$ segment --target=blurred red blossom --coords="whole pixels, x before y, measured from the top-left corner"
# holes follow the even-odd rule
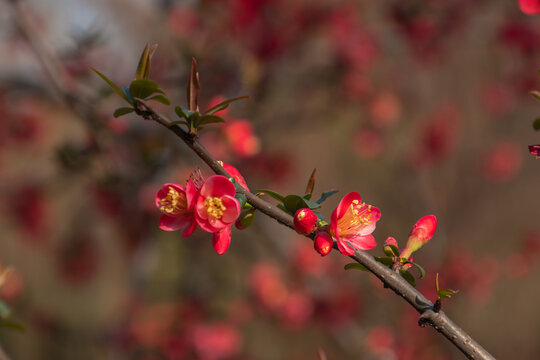
[[[376,326],[369,329],[365,337],[365,343],[370,352],[377,355],[389,350],[393,347],[395,343],[395,339],[393,331],[389,328],[385,326]]]
[[[217,360],[229,358],[238,354],[241,349],[243,340],[240,332],[235,326],[225,323],[217,323],[213,324],[200,324],[195,326],[193,330],[193,343],[195,351],[200,359]]]
[[[372,125],[381,128],[391,128],[397,124],[400,119],[402,108],[400,99],[395,93],[386,91],[388,92],[383,92],[375,96],[371,101],[369,105],[370,118]]]
[[[531,145],[529,147],[528,145],[529,152],[533,155],[537,157],[535,158],[539,158],[540,156],[540,145]]]
[[[539,14],[540,12],[540,1],[538,0],[518,0],[518,3],[521,11],[526,14],[531,15]]]
[[[419,170],[439,162],[449,155],[455,148],[462,115],[460,110],[455,105],[443,105],[436,108],[434,112],[429,116],[427,124],[419,131],[419,140],[414,144],[411,158],[413,167]]]
[[[522,160],[522,152],[521,145],[512,141],[502,141],[496,145],[486,154],[483,162],[482,173],[486,180],[496,183],[503,183],[512,180],[517,174],[521,168]]]
[[[380,133],[374,130],[367,129],[363,129],[358,131],[354,136],[353,143],[353,148],[356,154],[362,158],[371,159],[378,157],[384,151],[386,146],[385,141]]]

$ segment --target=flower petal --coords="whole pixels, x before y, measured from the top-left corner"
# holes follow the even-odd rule
[[[182,232],[182,234],[181,234],[183,238],[186,238],[192,234],[195,230],[197,226],[197,223],[194,217],[191,217],[187,225]]]
[[[338,219],[344,216],[349,207],[352,202],[352,201],[357,200],[360,205],[361,201],[361,197],[359,193],[355,192],[350,192],[341,200],[337,207],[332,215],[336,214],[336,216]]]
[[[222,255],[226,252],[229,247],[231,240],[231,226],[228,226],[221,230],[221,231],[213,233],[212,237],[213,247],[217,254]]]
[[[214,197],[221,197],[225,195],[229,195],[234,197],[236,190],[234,184],[230,181],[225,176],[219,175],[215,175],[208,178],[200,190],[200,194],[205,198],[209,196]]]
[[[230,224],[234,222],[238,217],[240,213],[240,205],[237,199],[232,196],[224,195],[221,200],[226,209],[223,213],[221,220],[225,223],[229,223]]]
[[[160,229],[167,231],[174,231],[180,229],[188,220],[188,218],[184,216],[171,216],[163,214],[159,219],[158,224]]]
[[[347,241],[355,248],[359,250],[368,250],[373,248],[376,246],[376,242],[374,237],[372,236],[374,235],[369,234],[369,235],[353,237],[348,237],[344,240]]]
[[[341,238],[336,238],[337,243],[339,251],[343,254],[346,255],[350,256],[354,255],[355,252],[354,248],[353,248],[349,245]]]

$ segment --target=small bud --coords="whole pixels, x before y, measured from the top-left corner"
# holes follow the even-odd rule
[[[317,252],[323,256],[327,255],[332,249],[333,245],[333,240],[331,236],[327,233],[325,232],[318,232],[315,237],[314,242],[314,247]]]
[[[436,229],[437,221],[435,215],[429,215],[423,217],[415,224],[411,230],[406,246],[406,248],[402,251],[401,256],[403,258],[409,258],[410,255],[422,247],[432,238],[434,233]]]
[[[313,211],[308,208],[302,208],[304,209],[299,209],[296,213],[294,217],[294,224],[295,230],[299,233],[304,234],[308,234],[312,233],[315,229],[318,218],[313,212]]]
[[[235,223],[235,227],[239,230],[243,230],[250,226],[253,223],[255,211],[255,207],[250,209],[242,211]]]
[[[388,237],[385,242],[383,249],[384,253],[388,256],[396,256],[390,245],[394,246],[394,247],[398,248],[398,245],[396,240],[392,237]]]

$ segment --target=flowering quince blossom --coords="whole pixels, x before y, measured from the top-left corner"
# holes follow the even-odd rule
[[[307,208],[303,208],[298,210],[295,214],[293,221],[295,230],[299,233],[304,234],[309,234],[313,232],[315,228],[318,219],[311,209]]]
[[[165,183],[158,192],[155,198],[156,205],[162,214],[159,220],[159,226],[162,230],[169,231],[174,231],[186,226],[182,232],[182,237],[187,237],[192,234],[196,228],[197,224],[194,214],[194,199],[198,193],[195,185],[190,179],[185,187],[172,183]]]
[[[539,14],[540,12],[540,0],[518,0],[519,6],[521,11],[526,14],[531,15]]]
[[[433,236],[436,229],[437,221],[436,217],[433,215],[429,215],[421,218],[412,228],[407,242],[406,247],[401,253],[401,258],[408,258],[411,254],[419,249],[425,245]]]
[[[322,256],[325,256],[331,252],[333,246],[333,242],[332,238],[328,233],[324,232],[318,232],[315,236],[314,243],[314,247],[317,252]]]
[[[195,218],[200,227],[205,231],[213,233],[220,231],[234,223],[240,214],[240,205],[238,201],[235,197],[236,191],[234,184],[224,176],[220,175],[215,175],[208,178],[201,188],[195,201]]]
[[[379,209],[361,202],[361,196],[356,192],[351,192],[344,197],[333,212],[331,216],[330,232],[337,241],[338,248],[341,253],[351,256],[355,254],[355,249],[362,250],[369,250],[376,246],[375,238],[370,234],[376,229],[376,222],[380,219],[381,214]]]

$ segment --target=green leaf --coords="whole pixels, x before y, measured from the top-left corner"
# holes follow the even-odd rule
[[[538,91],[530,91],[529,94],[534,97],[537,101],[540,101],[540,92]]]
[[[415,280],[411,273],[405,270],[400,270],[399,272],[402,277],[411,285],[414,287],[415,285]]]
[[[333,195],[337,193],[339,191],[337,190],[332,190],[322,193],[321,197],[315,202],[319,204],[320,204],[328,198]]]
[[[288,213],[288,211],[284,206],[283,204],[278,204],[277,207],[282,210]]]
[[[293,215],[300,209],[305,208],[309,208],[309,207],[307,203],[301,196],[297,195],[288,195],[284,198],[283,203],[288,212],[292,215]]]
[[[176,106],[175,109],[176,114],[181,118],[185,118],[187,120],[189,117],[189,115],[187,114],[185,109],[180,106]]]
[[[533,126],[534,130],[539,131],[540,129],[540,118],[538,118],[533,122]]]
[[[449,289],[442,289],[438,291],[438,295],[440,299],[445,298],[450,298],[458,292],[458,291],[453,290]]]
[[[411,263],[413,266],[417,268],[420,274],[420,279],[424,278],[426,274],[426,273],[423,267],[418,264],[413,262],[414,263]],[[409,263],[411,262],[406,262]]]
[[[21,332],[25,332],[25,327],[21,324],[17,322],[8,320],[0,320],[0,327],[10,328],[11,329]]]
[[[304,200],[304,201],[309,208],[312,209],[317,209],[321,207],[322,206],[318,203],[309,201],[310,200]]]
[[[208,110],[203,114],[207,115],[211,115],[219,111],[226,109],[229,105],[231,103],[242,99],[249,98],[249,96],[239,96],[241,97],[236,97],[228,99],[214,106]]]
[[[158,88],[157,82],[149,80],[134,80],[129,87],[129,93],[133,99],[137,98],[144,99],[156,92],[164,92]]]
[[[235,195],[235,198],[239,201],[241,209],[242,208],[243,208],[247,201],[247,199],[246,195],[237,192]]]
[[[256,193],[260,193],[268,195],[273,198],[283,203],[285,198],[284,196],[276,192],[270,190],[262,189],[261,190],[257,190],[253,191]]]
[[[148,63],[148,53],[149,47],[147,43],[140,57],[137,67],[135,75],[135,80],[142,80],[146,79],[144,76]]]
[[[90,66],[88,67],[93,71],[105,81],[115,92],[125,100],[131,104],[133,104],[132,103],[120,88],[110,80],[103,74],[97,70]]]
[[[117,118],[124,115],[128,114],[135,111],[133,108],[127,107],[123,107],[116,109],[113,114],[114,117]]]
[[[353,269],[358,270],[365,271],[369,272],[369,271],[366,267],[361,264],[357,263],[349,263],[344,266],[344,269],[347,270]]]
[[[312,196],[312,195],[313,194],[309,193],[302,196],[302,198],[304,198],[306,200],[310,200]]]
[[[197,118],[197,127],[200,126],[215,123],[224,123],[225,121],[224,119],[219,116],[215,115],[202,115]]]
[[[170,104],[170,100],[166,97],[163,95],[155,95],[147,99],[157,101],[165,105],[169,106]]]
[[[385,244],[383,248],[386,255],[387,254],[389,256],[394,256],[399,257],[400,255],[399,249],[394,245],[389,244]],[[388,251],[385,249],[390,249],[390,252],[386,252]]]
[[[379,257],[375,256],[374,258],[376,261],[381,263],[386,266],[390,268],[393,266],[393,259],[390,257]]]

